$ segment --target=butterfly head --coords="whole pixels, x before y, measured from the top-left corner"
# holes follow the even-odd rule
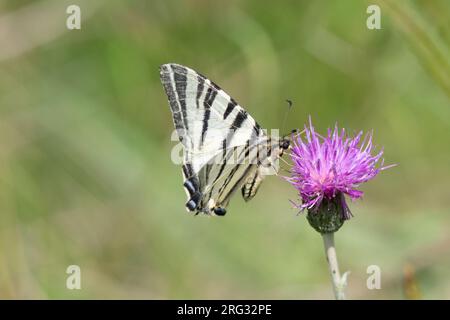
[[[295,129],[293,130],[292,130],[290,134],[286,135],[280,140],[280,143],[281,155],[285,149],[286,150],[290,148],[291,140],[291,135],[297,132],[297,130]]]

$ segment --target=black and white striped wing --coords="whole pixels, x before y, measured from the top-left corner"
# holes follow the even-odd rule
[[[267,147],[268,138],[253,118],[226,93],[222,89],[205,77],[191,69],[177,64],[163,64],[160,69],[160,77],[168,98],[173,117],[174,124],[180,140],[184,147],[184,161],[183,168],[184,186],[188,195],[186,206],[189,211],[220,214],[225,212],[224,208],[228,203],[233,193],[256,175],[258,171],[258,162],[254,159]],[[255,193],[251,190],[252,196],[243,190],[244,199],[250,199]]]

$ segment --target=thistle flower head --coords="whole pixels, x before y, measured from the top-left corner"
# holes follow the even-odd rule
[[[345,201],[344,195],[348,195],[352,199],[360,198],[364,193],[357,189],[360,184],[374,178],[380,171],[386,169],[380,161],[383,151],[373,155],[372,134],[366,134],[363,138],[363,132],[359,132],[355,137],[349,137],[343,129],[339,130],[336,124],[334,129],[328,129],[327,135],[323,137],[316,133],[310,118],[309,126],[305,126],[303,139],[300,134],[294,137],[291,152],[291,156],[293,163],[291,175],[287,180],[298,190],[302,203],[295,205],[301,209],[308,209],[308,212],[313,212],[324,206],[328,207],[327,203],[332,202],[337,206],[343,220],[351,218],[351,213]]]

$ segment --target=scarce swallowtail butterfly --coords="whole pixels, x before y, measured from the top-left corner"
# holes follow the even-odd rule
[[[184,186],[188,199],[186,203],[187,210],[191,212],[223,216],[231,197],[240,188],[243,198],[247,201],[254,197],[265,175],[276,173],[277,169],[278,159],[289,146],[289,139],[269,136],[247,112],[232,98],[217,85],[202,75],[187,67],[176,64],[165,64],[160,67],[160,78],[168,98],[173,120],[178,137],[183,146],[183,161],[182,170],[184,181]]]

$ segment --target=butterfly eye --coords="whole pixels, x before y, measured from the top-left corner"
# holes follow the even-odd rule
[[[290,141],[287,139],[283,139],[280,144],[280,147],[285,150],[289,148],[290,144]]]

